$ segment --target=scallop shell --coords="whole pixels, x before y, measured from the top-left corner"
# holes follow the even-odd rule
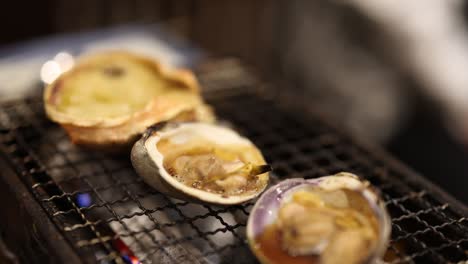
[[[171,120],[212,122],[214,117],[210,107],[205,104],[200,94],[198,82],[191,71],[182,69],[171,69],[151,59],[135,54],[122,51],[112,51],[94,54],[81,58],[73,69],[64,73],[44,89],[44,106],[48,117],[62,126],[75,144],[98,148],[111,150],[134,143],[147,127],[158,122]],[[133,100],[143,104],[133,109],[130,105]],[[114,104],[109,104],[112,100],[118,101]],[[108,113],[113,108],[116,113]],[[148,91],[150,95],[141,95]]]

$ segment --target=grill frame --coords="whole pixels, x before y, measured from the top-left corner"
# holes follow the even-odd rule
[[[116,228],[101,222],[119,223],[123,231],[132,232],[126,220],[147,217],[155,230],[164,230],[156,235],[150,235],[145,231],[130,236],[137,240],[146,241],[138,234],[147,235],[164,261],[181,263],[215,261],[222,257],[238,254],[247,257],[240,262],[253,259],[245,244],[244,233],[245,221],[252,204],[227,207],[202,206],[192,217],[188,217],[185,209],[193,205],[185,202],[172,200],[145,187],[145,193],[141,198],[132,185],[144,185],[140,178],[131,176],[128,182],[124,176],[132,173],[124,157],[111,157],[105,154],[80,150],[72,146],[61,129],[45,119],[44,114],[35,110],[42,108],[40,97],[33,97],[0,104],[0,149],[1,155],[0,166],[5,172],[0,175],[10,193],[16,197],[14,202],[22,206],[13,215],[23,219],[26,212],[32,223],[25,223],[25,227],[39,226],[39,232],[6,235],[6,240],[14,245],[16,237],[24,237],[32,241],[31,249],[45,242],[47,251],[57,253],[50,257],[59,263],[65,261],[72,263],[96,263],[94,252],[107,250],[106,255],[118,263],[126,263],[118,255],[114,239],[126,237],[115,235]],[[356,171],[383,190],[384,199],[389,199],[388,205],[391,213],[400,212],[393,226],[393,238],[398,237],[405,243],[406,250],[415,251],[406,259],[398,245],[392,245],[389,250],[400,256],[402,262],[413,263],[430,260],[436,263],[444,263],[451,259],[447,254],[457,252],[467,259],[468,239],[467,207],[436,186],[406,167],[379,148],[344,133],[319,114],[302,99],[289,92],[272,92],[284,90],[268,89],[240,66],[229,64],[218,64],[199,74],[208,102],[213,104],[222,118],[228,117],[234,126],[258,144],[268,159],[274,157],[273,165],[276,172],[273,183],[286,174],[290,177],[304,176],[315,177],[343,170],[350,170],[349,159],[356,163]],[[458,246],[448,246],[452,251],[437,250],[438,246],[426,245],[431,239],[418,239],[420,235],[434,235],[451,242],[457,242]],[[103,205],[90,208],[80,208],[73,198],[85,190],[90,192],[95,200]],[[47,148],[55,149],[55,155],[62,158],[64,163],[54,168],[48,163]],[[217,238],[221,234],[231,234],[235,244],[220,246],[209,237]],[[466,233],[463,239],[453,240],[440,230],[447,227]],[[109,202],[105,196],[105,191],[117,187],[125,196]],[[435,226],[430,224],[427,215],[454,219]],[[131,202],[139,211],[121,214],[125,209],[114,205]],[[218,228],[208,231],[202,230],[199,223],[213,220]],[[312,130],[297,133],[292,129],[282,127],[283,122]],[[149,209],[144,201],[147,196],[164,205]],[[96,208],[104,208],[110,218],[88,214]],[[112,185],[99,185],[92,181],[104,177],[112,180]],[[192,230],[191,236],[178,234],[171,228]],[[206,246],[202,250],[193,244],[200,239]],[[244,111],[253,110],[247,114],[232,112],[237,108]],[[269,117],[263,112],[270,111],[280,116]],[[67,185],[67,180],[78,181],[77,186]],[[340,152],[344,146],[349,147],[353,152]],[[239,223],[229,218],[230,214],[241,219]],[[164,212],[163,217],[155,218],[153,213]],[[253,116],[263,121],[257,125],[252,120]],[[92,164],[100,168],[88,169],[83,166]],[[59,179],[67,174],[76,175],[68,179]],[[74,160],[84,155],[88,156],[86,160]],[[338,158],[339,151],[343,156],[344,162]],[[311,136],[301,142],[303,135]],[[124,164],[122,168],[116,167],[116,163]],[[21,252],[20,247],[13,247],[17,252]],[[53,169],[61,171],[55,176]],[[270,131],[273,127],[282,132]],[[36,254],[33,249],[27,255]],[[409,233],[404,229],[417,230]],[[180,247],[189,246],[188,251]],[[378,182],[391,185],[386,187]],[[401,195],[405,189],[408,193]]]

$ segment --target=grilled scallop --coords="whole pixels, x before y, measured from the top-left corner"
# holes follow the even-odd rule
[[[230,129],[216,124],[198,123],[161,123],[150,128],[134,146],[131,155],[132,164],[138,173],[148,184],[161,192],[173,197],[186,200],[226,205],[231,204],[238,204],[254,198],[264,190],[268,183],[270,166],[266,165],[265,161],[261,153],[252,142]]]
[[[72,141],[77,144],[100,147],[124,145],[133,142],[142,134],[147,127],[157,122],[174,119],[185,120],[213,121],[213,115],[211,110],[203,101],[199,93],[198,83],[190,71],[168,69],[154,61],[134,54],[118,51],[97,54],[81,59],[73,69],[64,73],[46,88],[44,93],[45,109],[50,119],[61,124],[66,130]]]
[[[252,210],[248,220],[247,231],[248,240],[252,250],[262,263],[266,264],[285,263],[297,264],[314,263],[328,264],[337,263],[375,263],[385,252],[390,232],[390,219],[383,202],[370,187],[368,182],[360,181],[355,175],[348,173],[339,174],[310,180],[298,179],[291,179],[283,181],[267,190],[256,203]]]

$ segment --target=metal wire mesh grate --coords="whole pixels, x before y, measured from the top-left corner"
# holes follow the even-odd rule
[[[237,206],[222,207],[194,204],[169,198],[151,189],[134,173],[127,156],[116,156],[78,148],[71,144],[62,129],[45,119],[41,98],[31,98],[2,104],[0,108],[0,149],[50,217],[86,263],[130,263],[130,251],[144,263],[257,263],[246,244],[245,233],[246,221],[253,202]],[[380,189],[393,219],[392,241],[385,258],[389,263],[437,263],[460,262],[468,259],[468,223],[464,209],[455,206],[399,167],[381,158],[373,152],[361,147],[312,116],[293,110],[279,98],[270,98],[251,92],[254,88],[246,86],[245,78],[235,80],[230,77],[230,81],[222,83],[211,78],[205,78],[205,87],[229,85],[210,96],[209,102],[214,106],[218,115],[229,122],[258,145],[274,168],[273,182],[289,177],[316,177],[343,171],[351,171],[367,179]]]

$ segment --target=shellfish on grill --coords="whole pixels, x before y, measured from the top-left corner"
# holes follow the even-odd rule
[[[98,53],[80,58],[76,66],[69,71],[62,74],[54,82],[47,86],[44,92],[44,105],[48,117],[62,126],[74,143],[104,149],[112,150],[135,142],[148,126],[158,122],[170,120],[189,121],[213,121],[214,117],[210,107],[205,104],[201,96],[198,83],[191,71],[180,69],[170,69],[149,58],[131,53],[120,51]]]
[[[324,264],[339,263],[372,263],[381,258],[385,252],[390,233],[390,219],[383,202],[372,188],[368,182],[359,180],[358,176],[348,173],[340,173],[335,175],[312,179],[291,179],[285,180],[267,190],[258,200],[252,210],[248,220],[247,229],[247,235],[251,249],[261,262],[270,264],[281,263],[320,263]]]
[[[256,197],[264,190],[268,183],[270,166],[265,161],[260,151],[251,141],[229,128],[215,124],[201,123],[178,123],[164,122],[149,128],[140,140],[135,143],[131,153],[131,161],[138,174],[151,186],[159,191],[175,198],[186,200],[218,204],[238,204]]]

